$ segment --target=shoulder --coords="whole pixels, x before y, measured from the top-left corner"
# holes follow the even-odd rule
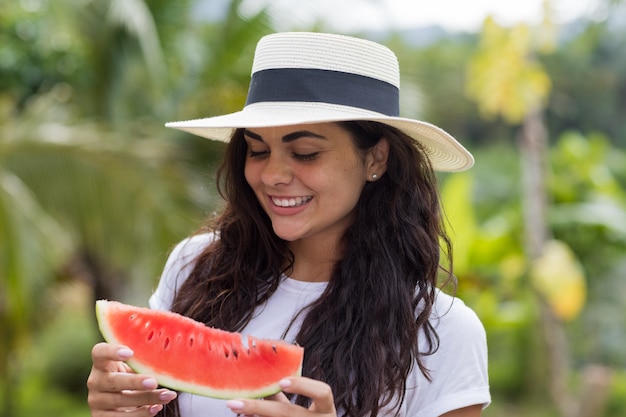
[[[442,291],[438,291],[431,315],[431,323],[437,334],[439,341],[438,350],[432,355],[426,356],[427,367],[433,370],[433,380],[438,374],[455,373],[455,367],[459,367],[468,372],[474,372],[486,380],[487,360],[487,341],[485,328],[476,313],[459,298],[447,294]]]
[[[205,248],[217,240],[217,235],[214,233],[204,233],[191,236],[181,241],[173,248],[168,258],[168,263],[171,262],[184,261],[191,257],[195,257],[201,253]]]
[[[191,236],[181,241],[173,248],[168,257],[163,270],[158,286],[150,298],[149,303],[150,307],[154,309],[169,310],[176,292],[192,271],[196,258],[210,245],[215,242],[218,238],[215,233],[205,233]]]
[[[476,339],[477,342],[486,342],[486,336],[483,324],[477,315],[471,308],[466,305],[462,299],[449,295],[438,289],[431,314],[431,323],[436,330],[439,337],[448,343],[458,339],[467,341],[467,338]]]

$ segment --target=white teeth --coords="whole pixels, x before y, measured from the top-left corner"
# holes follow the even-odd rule
[[[313,198],[309,196],[310,197],[298,197],[286,199],[286,198],[282,199],[278,198],[272,198],[273,203],[278,206],[283,207],[296,207],[305,204]]]

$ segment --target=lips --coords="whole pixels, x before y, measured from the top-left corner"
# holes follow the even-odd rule
[[[312,200],[313,196],[306,196],[302,197],[270,197],[273,204],[279,207],[288,208],[292,208],[301,206],[306,204]]]

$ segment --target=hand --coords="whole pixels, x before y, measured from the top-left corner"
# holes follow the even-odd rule
[[[279,384],[284,392],[288,393],[299,394],[311,398],[312,402],[311,406],[307,409],[297,405],[290,403],[286,396],[281,392],[263,400],[230,400],[225,403],[233,412],[242,415],[253,415],[265,417],[280,417],[285,416],[296,417],[300,416],[333,417],[337,415],[331,388],[323,382],[303,377],[284,378]]]
[[[157,389],[158,385],[156,380],[149,376],[134,373],[124,361],[132,357],[133,352],[125,346],[100,343],[93,347],[92,352],[93,365],[87,381],[88,393],[88,402],[92,417],[128,417],[153,416],[163,408],[163,404],[167,404],[176,397],[176,393],[166,389]]]

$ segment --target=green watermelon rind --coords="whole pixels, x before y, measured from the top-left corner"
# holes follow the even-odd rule
[[[138,373],[149,375],[157,380],[158,384],[163,387],[178,391],[219,399],[252,398],[261,398],[273,395],[281,391],[278,381],[274,383],[255,390],[233,390],[215,389],[211,387],[191,383],[165,375],[136,359],[132,357],[125,361],[131,369]],[[96,303],[96,317],[100,331],[105,341],[111,344],[123,344],[116,339],[112,330],[106,318],[106,312],[109,306],[118,302],[103,300],[98,300]],[[290,376],[297,377],[301,376],[302,369],[302,365],[291,375],[286,375],[285,378]]]

